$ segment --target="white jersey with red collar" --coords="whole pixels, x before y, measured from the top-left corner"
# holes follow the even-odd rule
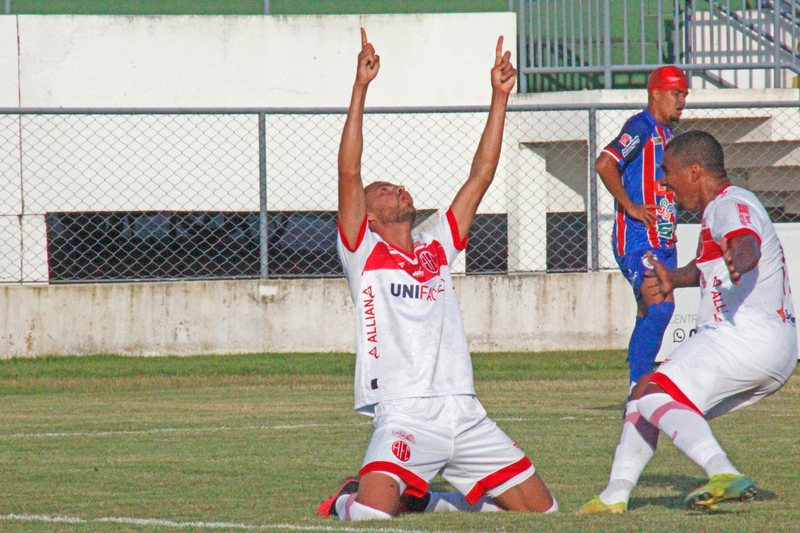
[[[779,322],[795,325],[795,320],[790,287],[782,247],[768,214],[756,196],[748,190],[734,186],[728,186],[704,209],[696,263],[700,271],[701,302],[697,322],[698,328],[729,324],[739,328],[755,328],[765,322]],[[741,285],[732,285],[719,243],[724,236],[729,239],[742,234],[753,234],[760,244],[761,256],[756,268],[740,277]]]
[[[472,366],[461,315],[450,272],[450,266],[460,251],[466,247],[466,239],[461,241],[454,216],[449,210],[432,229],[414,236],[414,253],[413,258],[385,242],[380,236],[370,231],[364,218],[357,242],[352,245],[344,240],[340,227],[337,246],[356,310],[356,334],[357,356],[355,374],[355,410],[371,415],[375,403],[401,398],[426,397],[474,393]]]

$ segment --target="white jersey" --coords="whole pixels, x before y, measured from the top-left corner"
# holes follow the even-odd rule
[[[345,243],[340,228],[337,246],[356,311],[356,331],[355,410],[372,415],[376,403],[388,400],[417,397],[430,397],[459,394],[474,394],[472,368],[465,331],[450,272],[450,266],[467,241],[461,241],[454,216],[448,211],[433,228],[414,237],[414,257],[390,245],[368,229],[365,217],[356,244]]]
[[[728,186],[713,200],[708,204],[703,214],[696,264],[700,271],[701,302],[697,320],[698,329],[729,325],[743,331],[784,326],[795,328],[795,317],[791,296],[791,291],[782,247],[767,212],[753,193],[737,186]],[[760,243],[761,256],[756,268],[740,277],[741,285],[732,285],[719,243],[724,236],[729,239],[742,234],[753,234]]]

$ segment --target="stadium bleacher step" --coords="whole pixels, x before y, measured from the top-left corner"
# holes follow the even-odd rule
[[[771,115],[754,117],[730,117],[708,118],[687,118],[680,121],[674,129],[675,135],[697,129],[705,131],[713,135],[722,143],[732,143],[744,141],[769,141],[771,137]]]

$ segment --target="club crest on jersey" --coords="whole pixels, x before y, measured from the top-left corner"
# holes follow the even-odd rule
[[[421,265],[427,270],[432,273],[438,272],[439,268],[436,260],[432,253],[426,250],[419,254],[419,260]]]
[[[642,256],[641,261],[644,267],[649,270],[653,270],[653,266],[646,255]]]
[[[402,462],[407,462],[410,458],[410,454],[411,454],[409,446],[401,440],[396,440],[392,445],[391,449],[394,455]]]

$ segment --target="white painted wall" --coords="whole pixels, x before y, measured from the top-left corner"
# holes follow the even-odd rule
[[[10,16],[0,16],[0,107],[15,107],[19,106],[19,69],[17,39],[17,18]]]
[[[21,98],[5,98],[7,81],[0,82],[0,105],[58,107],[291,107],[342,106],[348,104],[360,43],[359,27],[363,26],[381,58],[381,82],[370,89],[371,106],[474,105],[489,103],[490,85],[475,82],[487,80],[498,35],[505,35],[513,54],[516,40],[516,19],[514,13],[483,13],[479,14],[324,16],[40,16],[24,15],[4,17],[0,27],[0,80],[16,73],[16,22],[19,26],[19,74]]]

